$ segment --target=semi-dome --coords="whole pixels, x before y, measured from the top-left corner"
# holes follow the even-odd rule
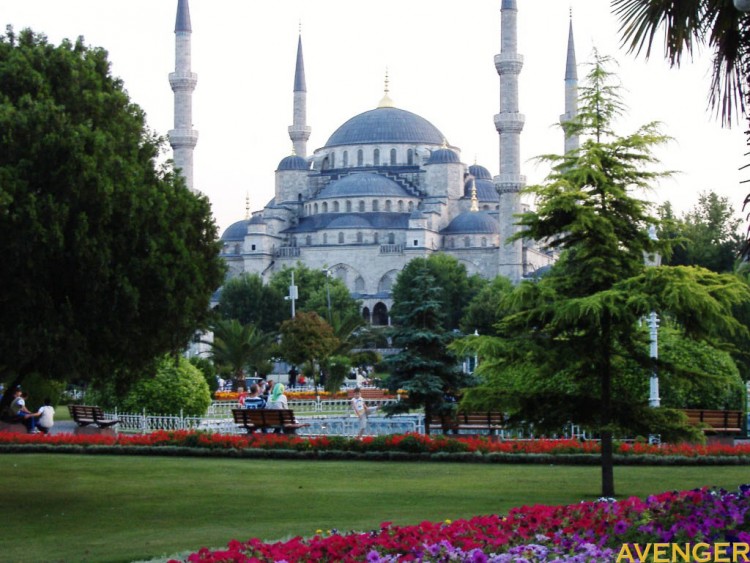
[[[426,164],[437,164],[456,163],[460,163],[460,159],[457,153],[450,149],[446,148],[442,148],[432,152]]]
[[[406,143],[439,145],[443,143],[444,137],[440,131],[427,120],[413,113],[393,107],[380,107],[360,114],[350,119],[338,128],[327,141],[325,147],[348,145],[390,143]]]
[[[284,158],[280,161],[276,171],[303,170],[308,170],[309,168],[308,162],[303,158],[297,155],[291,155]]]
[[[327,185],[318,195],[316,199],[321,199],[345,197],[380,196],[413,197],[404,188],[394,181],[384,176],[372,173],[354,173],[346,176]]]
[[[462,213],[453,219],[447,227],[441,231],[441,234],[447,235],[458,234],[495,234],[499,233],[499,225],[497,219],[484,212],[469,212]]]
[[[492,177],[488,169],[483,166],[476,164],[472,164],[474,165],[469,166],[469,173],[473,175],[477,179],[488,180],[492,180]]]

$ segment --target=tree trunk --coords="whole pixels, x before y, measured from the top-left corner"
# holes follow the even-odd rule
[[[603,324],[603,338],[602,345],[604,349],[601,376],[601,459],[602,497],[615,497],[614,474],[613,445],[613,437],[611,428],[612,416],[612,384],[610,344],[611,336],[609,323],[607,319]]]

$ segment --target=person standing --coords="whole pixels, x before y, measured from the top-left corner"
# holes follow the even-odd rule
[[[353,390],[353,396],[351,400],[351,405],[354,412],[358,419],[359,430],[356,438],[361,438],[367,430],[368,416],[369,412],[374,411],[376,408],[368,409],[366,404],[361,395],[361,389],[358,387]]]

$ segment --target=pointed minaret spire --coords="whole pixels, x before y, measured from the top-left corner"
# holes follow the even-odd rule
[[[300,24],[294,81],[293,100],[293,123],[288,129],[289,136],[293,143],[295,153],[299,156],[306,158],[307,154],[307,142],[311,133],[311,129],[306,122],[306,96],[307,94],[301,36],[301,22]]]
[[[192,115],[192,95],[197,83],[197,75],[191,71],[191,38],[192,30],[189,9],[188,0],[178,0],[175,30],[175,72],[169,74],[169,81],[174,94],[174,129],[170,130],[168,134],[170,144],[173,149],[173,157],[175,169],[179,170],[190,190],[196,191],[193,184],[193,152],[198,140],[198,132],[193,130]]]
[[[570,17],[565,76],[565,113],[560,116],[560,122],[564,128],[565,123],[575,118],[578,113],[578,82],[576,58],[572,22],[572,10],[571,8]],[[568,136],[566,133],[564,147],[565,153],[579,149],[579,136],[575,134]]]
[[[525,183],[525,177],[520,174],[520,135],[523,129],[525,120],[524,115],[519,112],[519,75],[523,66],[523,57],[517,53],[518,40],[517,21],[518,9],[516,0],[502,0],[501,9],[501,53],[495,56],[495,66],[500,78],[500,111],[494,118],[496,128],[499,134],[499,176],[495,177],[494,182],[500,195],[499,222],[501,240],[499,254],[498,273],[514,282],[519,282],[524,272],[522,241],[506,242],[518,229],[515,224],[521,211],[520,192]]]
[[[246,220],[250,219],[250,197],[249,192],[250,191],[246,192],[245,203],[245,218]]]

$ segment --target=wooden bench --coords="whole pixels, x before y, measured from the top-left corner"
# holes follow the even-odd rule
[[[743,412],[738,410],[721,410],[699,409],[683,409],[683,412],[687,415],[689,423],[701,426],[705,433],[726,434],[738,434],[742,432],[743,426]]]
[[[248,433],[252,433],[258,430],[265,433],[268,429],[279,430],[286,434],[294,434],[298,429],[309,425],[297,422],[293,410],[285,409],[232,409],[234,423],[244,428]]]
[[[430,416],[429,423],[430,428],[440,428],[444,434],[452,433],[457,434],[463,431],[463,433],[473,433],[486,432],[491,435],[494,435],[505,427],[505,417],[504,413],[496,412],[460,412],[456,413],[433,414]]]
[[[120,420],[106,418],[102,408],[97,406],[73,405],[68,405],[69,411],[72,419],[76,422],[79,427],[86,427],[94,424],[99,429],[109,428],[121,422]]]

